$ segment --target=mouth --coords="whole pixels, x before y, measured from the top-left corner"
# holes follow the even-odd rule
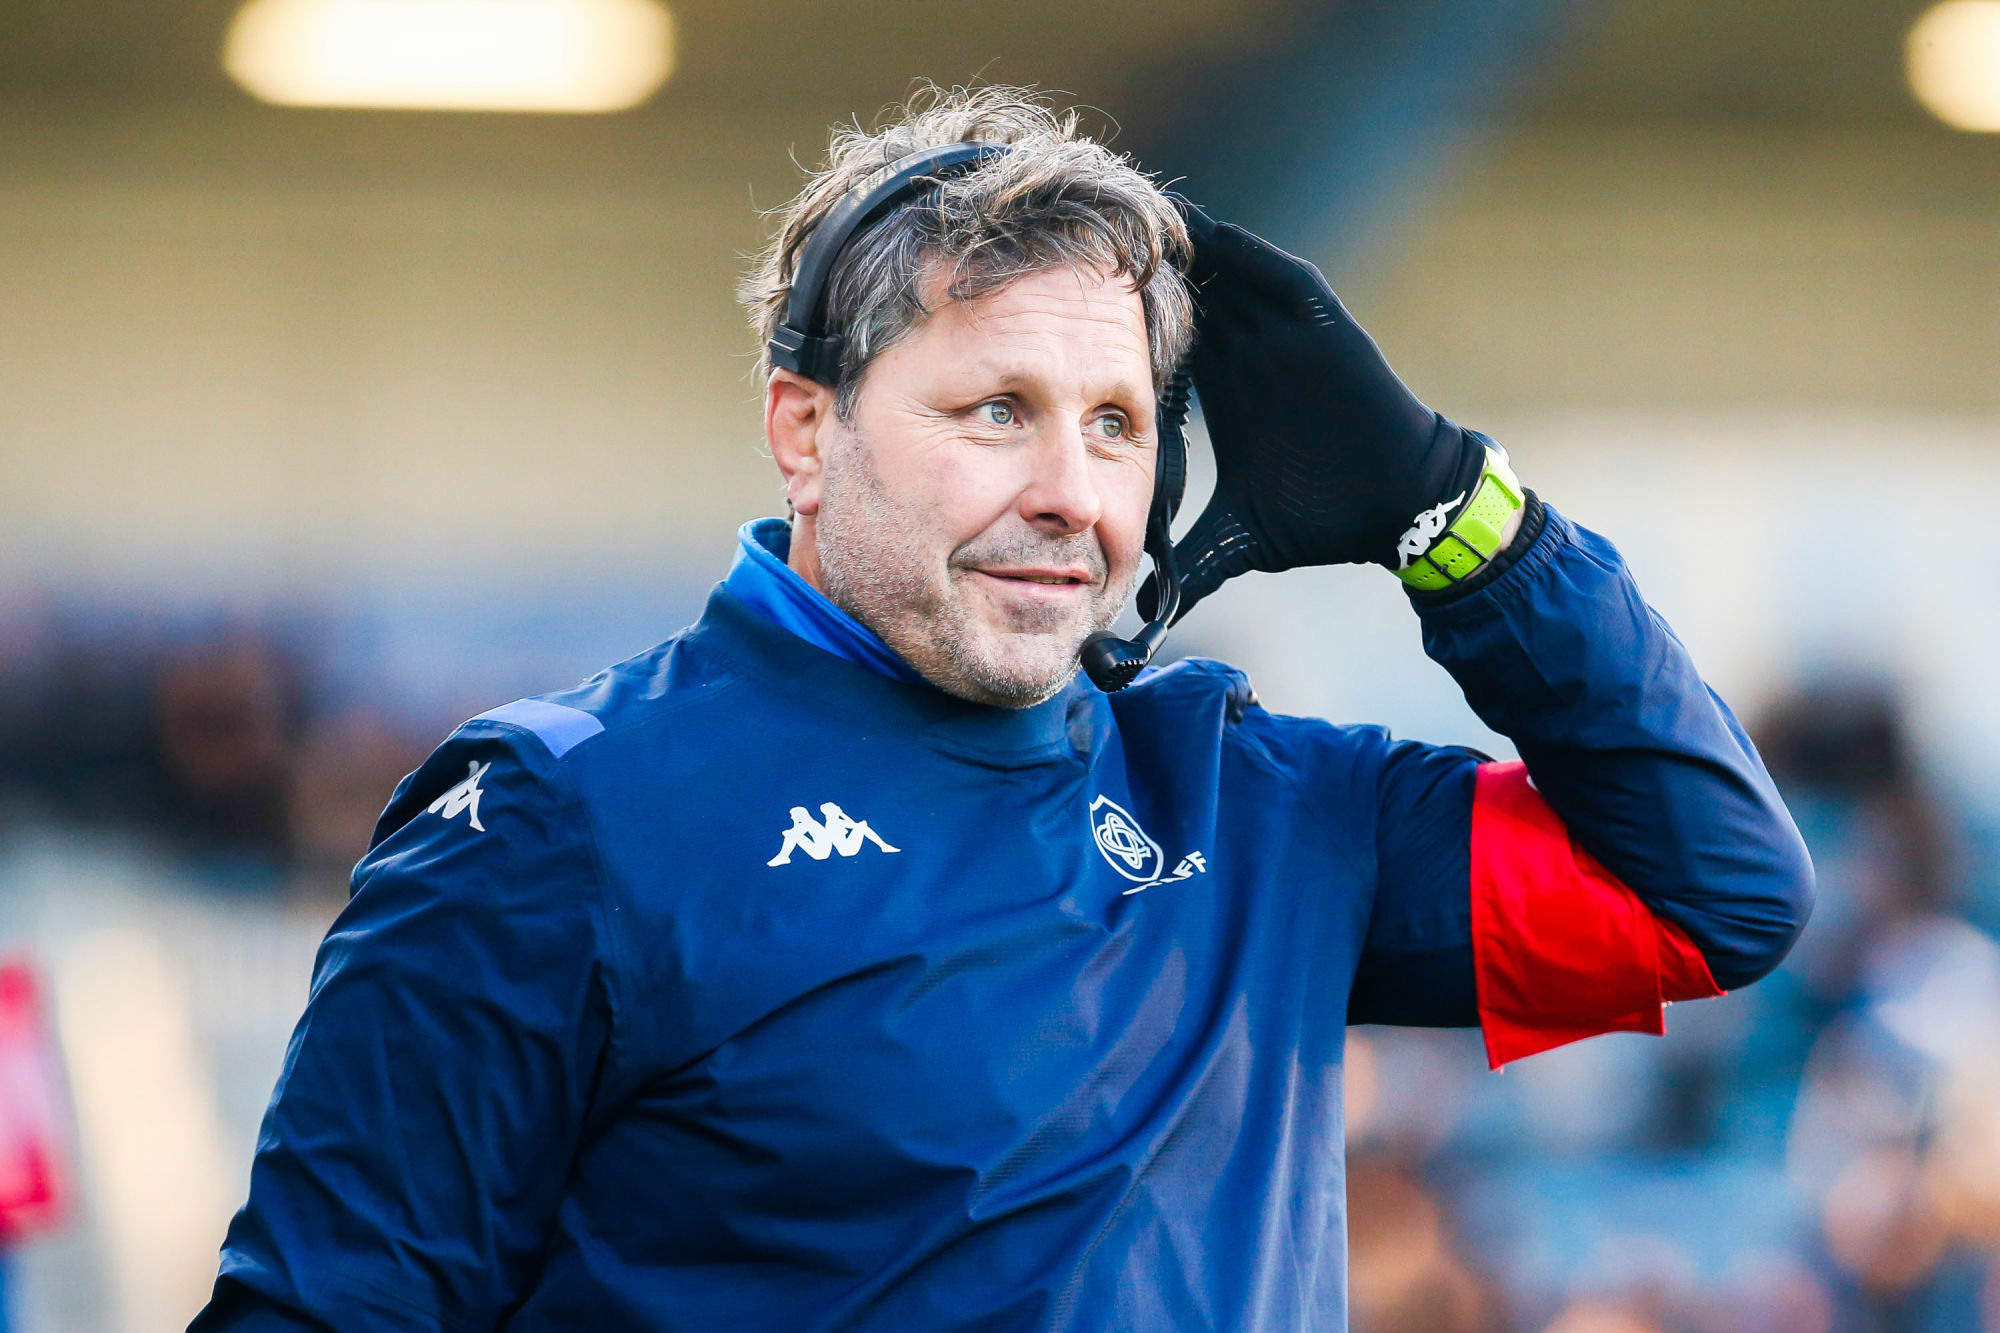
[[[972,571],[982,579],[1016,594],[1040,599],[1063,598],[1086,592],[1094,586],[1094,580],[1087,570],[1036,568],[1010,569],[980,569]]]

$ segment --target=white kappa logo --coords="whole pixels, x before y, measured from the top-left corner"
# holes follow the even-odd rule
[[[900,849],[889,844],[864,821],[852,820],[836,803],[827,802],[820,805],[821,819],[815,820],[803,806],[793,806],[790,811],[792,826],[785,830],[779,852],[766,864],[773,867],[790,864],[793,851],[804,851],[812,860],[823,861],[836,851],[844,858],[855,856],[865,842],[871,842],[884,853],[897,853]]]
[[[1177,863],[1171,875],[1162,875],[1165,859],[1160,845],[1145,832],[1134,816],[1108,797],[1099,795],[1090,807],[1094,842],[1107,861],[1119,874],[1137,882],[1120,896],[1128,896],[1158,885],[1179,882],[1207,870],[1206,858],[1200,851],[1190,852]]]
[[[469,822],[472,829],[481,832],[485,831],[479,819],[479,805],[483,792],[477,784],[490,767],[490,763],[471,761],[467,778],[439,797],[426,808],[429,813],[440,813],[445,820],[450,820],[463,811],[469,812]]]
[[[1417,515],[1412,525],[1398,540],[1399,569],[1407,569],[1412,559],[1426,554],[1445,527],[1447,517],[1466,497],[1466,492]]]

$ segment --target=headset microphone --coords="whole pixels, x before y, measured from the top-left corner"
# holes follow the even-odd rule
[[[943,179],[969,171],[1007,152],[1009,145],[987,142],[964,142],[909,154],[877,170],[849,191],[814,229],[795,264],[784,317],[766,346],[772,364],[830,387],[838,387],[845,339],[829,331],[828,307],[833,270],[843,250],[863,230],[901,204],[939,186]],[[1155,616],[1131,641],[1101,630],[1087,638],[1079,655],[1084,672],[1102,691],[1114,692],[1128,686],[1157,650],[1179,608],[1182,596],[1173,558],[1171,524],[1182,497],[1186,471],[1185,422],[1190,384],[1185,371],[1174,376],[1159,403],[1155,485],[1144,544],[1154,563],[1159,598]]]

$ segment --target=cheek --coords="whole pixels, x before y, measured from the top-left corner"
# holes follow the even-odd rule
[[[1005,480],[993,466],[991,456],[958,447],[945,446],[932,451],[924,466],[924,484],[943,526],[960,541],[975,535],[989,527],[998,511],[1005,508]]]
[[[867,483],[878,503],[877,521],[893,524],[896,531],[876,534],[910,547],[954,544],[965,536],[968,510],[982,480],[950,444],[893,408],[893,395],[864,392],[848,441],[852,467],[867,474]]]
[[[1009,512],[1022,483],[1003,451],[970,448],[957,441],[913,437],[879,440],[874,452],[877,485],[894,495],[895,519],[903,530],[896,536],[944,558],[998,524]]]
[[[1131,568],[1142,560],[1146,525],[1153,494],[1152,476],[1129,464],[1116,467],[1115,475],[1104,478],[1101,491],[1103,510],[1098,526],[1102,545],[1114,568]]]
[[[1027,459],[1023,451],[979,447],[958,442],[933,450],[923,464],[925,487],[941,526],[956,546],[972,541],[1008,520],[1030,479],[1023,471]]]

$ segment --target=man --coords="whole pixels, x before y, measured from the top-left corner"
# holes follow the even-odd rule
[[[1029,98],[996,89],[935,96],[877,134],[842,133],[745,292],[781,364],[768,371],[766,435],[793,517],[747,525],[735,565],[692,629],[571,691],[508,705],[467,723],[395,794],[324,947],[201,1329],[1340,1329],[1346,1323],[1340,1061],[1349,1022],[1482,1025],[1494,1063],[1605,1030],[1660,1030],[1661,1004],[1748,983],[1778,963],[1803,921],[1811,878],[1803,848],[1749,742],[1636,590],[1614,550],[1520,490],[1500,452],[1412,399],[1309,266],[1164,197],[1147,178]],[[1185,263],[1200,306],[1190,369],[1218,455],[1216,497],[1179,548],[1187,606],[1242,569],[1372,560],[1410,584],[1426,646],[1528,767],[1266,712],[1230,667],[1188,660],[1108,694],[1077,674],[1079,649],[1118,614],[1136,582],[1174,425],[1157,407],[1195,333]],[[912,153],[971,144],[969,159],[856,223],[855,212]],[[825,329],[801,335],[787,312],[798,267],[826,262]],[[810,246],[830,216],[859,226],[837,257]]]

